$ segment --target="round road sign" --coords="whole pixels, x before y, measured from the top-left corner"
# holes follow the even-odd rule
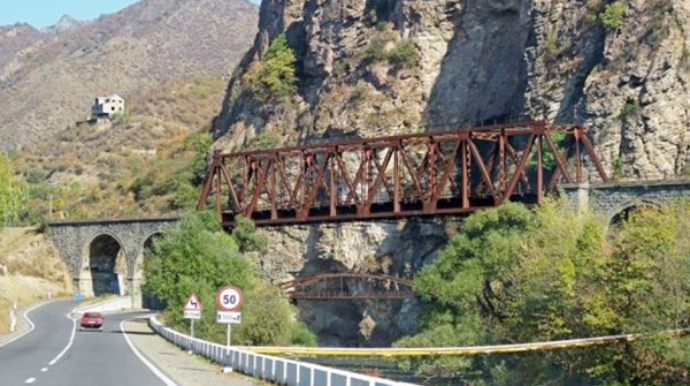
[[[237,311],[243,305],[244,301],[242,293],[240,289],[232,285],[228,285],[220,289],[216,294],[216,303],[219,310],[226,311]]]

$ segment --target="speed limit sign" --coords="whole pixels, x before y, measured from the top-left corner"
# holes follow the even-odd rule
[[[216,303],[219,310],[226,311],[237,311],[243,305],[244,301],[242,293],[240,289],[232,285],[228,285],[220,289],[216,294]]]

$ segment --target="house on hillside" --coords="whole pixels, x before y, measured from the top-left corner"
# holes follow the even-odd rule
[[[111,119],[116,116],[124,114],[125,110],[125,102],[123,98],[118,95],[114,94],[110,96],[100,96],[95,99],[91,111],[92,120],[96,120],[106,118]]]

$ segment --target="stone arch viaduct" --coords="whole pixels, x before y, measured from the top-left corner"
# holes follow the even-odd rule
[[[141,285],[143,274],[143,254],[146,248],[150,247],[152,241],[164,231],[177,225],[178,218],[137,218],[132,219],[109,219],[53,222],[48,225],[54,243],[72,278],[74,289],[88,296],[97,296],[103,293],[131,294],[134,308],[141,305]]]

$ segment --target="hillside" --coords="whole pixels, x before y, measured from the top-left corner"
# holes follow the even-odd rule
[[[103,16],[93,22],[74,26],[59,34],[38,31],[25,24],[0,28],[0,104],[4,107],[0,113],[0,150],[16,149],[42,143],[89,115],[93,98],[98,95],[116,93],[129,98],[163,80],[230,74],[235,65],[246,51],[256,31],[259,9],[245,0],[143,0],[115,14]]]
[[[52,296],[69,296],[72,290],[70,277],[64,264],[60,259],[47,234],[34,228],[7,228],[0,231],[0,334],[8,333],[8,313],[9,309],[15,301],[22,305]]]
[[[51,208],[53,219],[109,218],[114,217],[172,215],[185,207],[193,206],[198,198],[198,193],[191,184],[198,179],[194,171],[205,172],[204,156],[211,138],[202,134],[210,129],[211,118],[222,101],[224,80],[216,75],[197,78],[184,78],[164,81],[133,95],[129,100],[129,110],[127,115],[108,124],[72,126],[58,134],[53,141],[36,145],[33,151],[17,152],[13,160],[15,170],[23,176],[30,193],[21,216],[22,222],[28,224],[42,223],[49,219]]]

